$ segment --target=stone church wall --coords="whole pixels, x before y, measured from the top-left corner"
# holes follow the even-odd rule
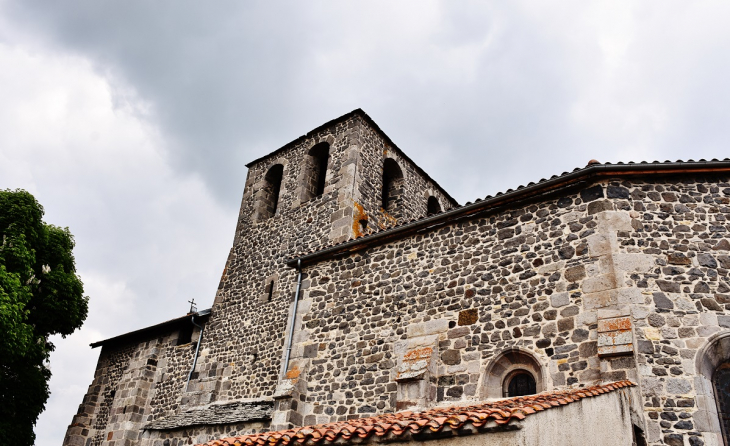
[[[195,347],[195,342],[177,346],[178,330],[142,341],[134,341],[103,346],[94,380],[67,434],[64,444],[81,446],[124,445],[129,440],[137,440],[143,426],[160,416],[176,410],[180,407],[180,395],[192,363]]]
[[[447,226],[332,260],[325,260],[305,269],[302,321],[292,367],[299,368],[300,412],[304,424],[323,423],[446,401],[456,402],[503,396],[490,383],[491,376],[520,361],[523,368],[534,368],[544,389],[623,379],[637,381],[643,389],[647,434],[652,443],[685,441],[700,444],[693,416],[698,409],[694,402],[695,357],[710,335],[729,328],[727,219],[730,210],[726,177],[666,178],[654,182],[606,181],[538,203],[533,203]],[[417,386],[398,379],[408,354],[426,349],[428,365]],[[539,365],[530,365],[529,356]]]

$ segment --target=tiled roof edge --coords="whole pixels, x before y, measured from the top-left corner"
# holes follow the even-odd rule
[[[436,437],[441,438],[457,431],[462,435],[466,433],[479,433],[495,427],[507,427],[535,413],[620,389],[635,386],[631,381],[624,380],[612,383],[512,398],[468,406],[438,407],[419,413],[401,412],[326,424],[303,427],[274,432],[269,432],[212,440],[200,446],[258,446],[319,445],[326,446],[351,442],[364,443],[370,441],[407,441],[411,439],[420,440]]]
[[[211,308],[193,313],[189,313],[183,316],[150,326],[129,332],[113,337],[92,343],[89,345],[93,348],[113,343],[116,343],[151,333],[156,333],[162,330],[173,328],[194,316],[203,317],[208,317],[211,313]]]
[[[359,108],[323,124],[272,152],[258,158],[246,164],[247,168],[263,160],[277,155],[311,137],[325,129],[345,121],[355,116],[358,116],[365,120],[390,146],[397,151],[402,158],[414,166],[418,173],[432,183],[450,201],[452,206],[460,206],[458,202],[437,182],[400,149],[392,140],[364,110]]]
[[[570,172],[564,172],[560,175],[555,175],[548,179],[542,179],[536,183],[532,182],[525,186],[521,185],[516,188],[477,200],[473,203],[469,202],[462,206],[430,216],[410,221],[378,232],[339,243],[308,253],[300,253],[285,262],[291,267],[295,267],[300,259],[303,266],[314,263],[320,259],[333,255],[356,251],[394,239],[419,229],[440,226],[454,220],[470,216],[501,205],[537,196],[598,177],[613,175],[622,175],[626,176],[645,175],[687,174],[721,172],[730,172],[730,157],[723,160],[675,161],[630,163],[592,163],[583,168],[577,168]]]

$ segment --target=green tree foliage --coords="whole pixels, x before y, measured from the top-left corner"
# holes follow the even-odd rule
[[[43,208],[30,193],[20,190],[0,190],[0,445],[32,445],[35,439],[33,428],[49,396],[48,381],[51,374],[46,365],[53,346],[48,337],[57,333],[65,337],[81,326],[87,315],[88,298],[83,296],[83,284],[76,274],[73,254],[74,240],[68,229],[43,223]]]

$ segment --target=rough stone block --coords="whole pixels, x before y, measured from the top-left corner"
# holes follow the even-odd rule
[[[587,211],[589,215],[597,214],[601,212],[613,210],[613,203],[608,200],[603,200],[601,201],[593,202],[589,203],[587,207]]]
[[[672,394],[679,395],[690,394],[692,391],[692,384],[689,380],[680,378],[669,378],[667,380],[666,387],[667,393]]]
[[[631,218],[628,212],[618,211],[605,211],[597,214],[598,222],[599,231],[615,232],[622,231],[632,231],[633,229],[631,225]]]
[[[724,315],[718,315],[717,319],[718,321],[719,326],[726,328],[730,328],[730,316]]]
[[[565,274],[565,278],[570,282],[575,282],[580,280],[586,277],[586,271],[584,265],[580,265],[566,269]]]
[[[459,350],[445,350],[441,355],[441,359],[444,364],[449,365],[455,365],[460,364],[461,360],[461,355]]]
[[[578,314],[576,318],[576,322],[577,326],[585,325],[589,325],[593,324],[597,322],[597,316],[596,312],[592,311],[584,311]]]
[[[611,291],[601,291],[603,292],[592,293],[583,295],[583,306],[585,310],[592,310],[614,305],[618,302],[617,299],[617,294]]]
[[[417,324],[409,325],[407,329],[408,337],[426,336],[428,335],[447,332],[448,328],[448,320],[444,318],[445,319],[437,319]]]
[[[617,283],[616,276],[612,274],[605,274],[603,275],[589,278],[583,281],[583,286],[582,288],[585,293],[595,293],[599,292],[613,289],[617,288]]]
[[[588,252],[590,257],[597,257],[611,254],[614,250],[614,248],[617,244],[615,234],[606,234],[598,233],[587,237]]]
[[[565,261],[559,261],[544,265],[538,268],[538,274],[544,275],[551,274],[558,271],[562,271],[565,267]]]
[[[474,308],[472,309],[464,310],[459,312],[458,321],[458,325],[463,326],[467,325],[471,325],[477,322],[478,318],[478,309]]]
[[[598,356],[603,357],[617,355],[629,354],[633,353],[633,346],[630,344],[624,344],[620,345],[614,345],[598,346]]]
[[[604,198],[604,193],[603,186],[599,184],[585,189],[580,192],[581,199],[586,203],[591,202],[600,198]]]
[[[617,270],[628,272],[638,272],[642,273],[649,272],[655,265],[655,259],[652,255],[637,253],[619,253],[613,255],[613,259],[615,268]]]
[[[674,309],[674,304],[664,293],[656,292],[653,294],[653,298],[656,308],[661,309]]]
[[[567,306],[570,302],[570,296],[568,292],[564,292],[558,293],[553,294],[550,298],[552,307],[559,307]]]

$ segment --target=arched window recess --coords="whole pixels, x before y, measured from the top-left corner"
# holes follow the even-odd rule
[[[506,376],[503,385],[503,396],[508,397],[514,397],[532,395],[537,393],[536,386],[536,381],[533,375],[528,371],[521,369],[519,369],[512,372]]]
[[[534,354],[524,349],[515,347],[508,349],[497,355],[491,360],[485,371],[484,386],[481,390],[481,396],[485,398],[494,398],[515,397],[536,394],[546,390],[546,372]]]
[[[404,179],[402,170],[395,160],[388,158],[384,160],[383,171],[383,178],[381,200],[381,205],[383,210],[392,216],[398,218],[400,214],[404,189]]]
[[[259,217],[259,221],[273,217],[276,213],[279,206],[279,198],[283,176],[284,165],[280,164],[274,164],[267,172],[264,178],[263,184],[258,196],[256,211]]]
[[[305,170],[304,189],[303,194],[303,202],[323,195],[326,185],[326,179],[327,171],[330,155],[330,144],[327,142],[322,142],[312,147],[308,153],[307,166]]]
[[[438,199],[434,196],[430,196],[428,199],[427,204],[427,216],[429,216],[437,214],[442,212],[442,209]]]

